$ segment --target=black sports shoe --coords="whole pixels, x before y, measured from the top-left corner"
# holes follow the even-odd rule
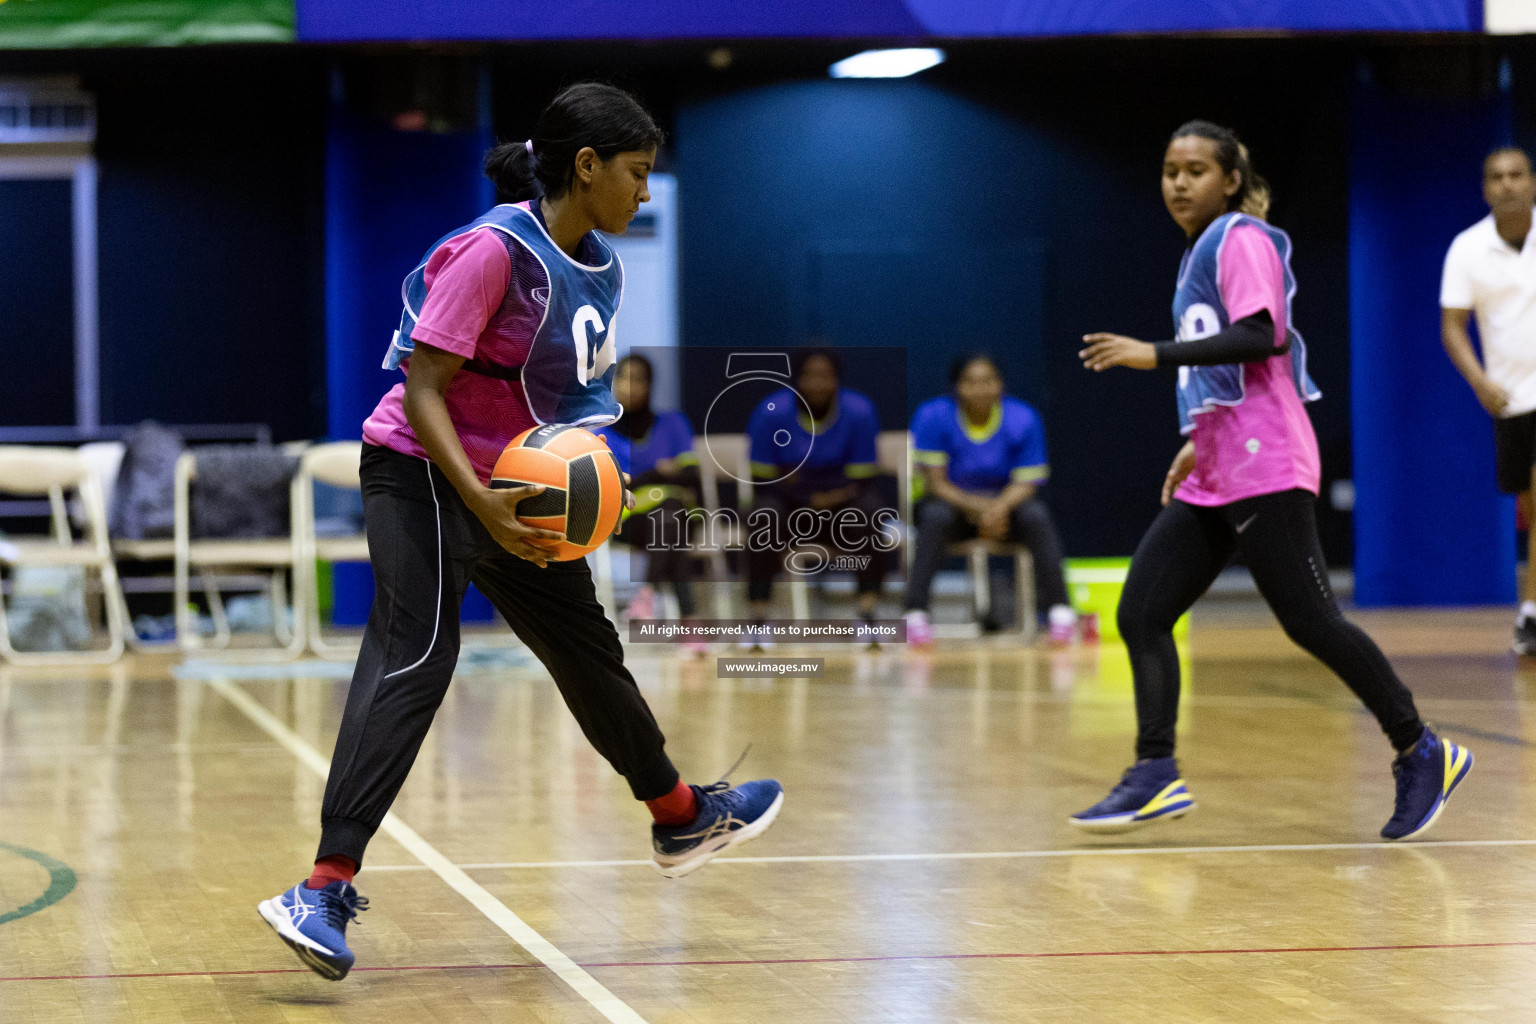
[[[1524,656],[1536,656],[1536,619],[1523,617],[1518,620],[1511,649],[1514,653]]]

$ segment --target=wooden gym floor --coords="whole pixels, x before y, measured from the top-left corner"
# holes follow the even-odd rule
[[[688,777],[706,783],[753,743],[740,777],[773,774],[787,785],[785,813],[762,840],[684,880],[665,881],[647,867],[647,816],[582,739],[541,669],[466,666],[359,881],[374,905],[349,932],[360,968],[338,985],[307,972],[256,916],[255,903],[297,882],[313,854],[324,766],[346,686],[322,665],[292,679],[261,668],[176,677],[171,660],[141,659],[103,670],[0,670],[0,1020],[48,1022],[774,1022],[1536,1022],[1536,826],[1530,782],[1536,763],[1536,670],[1505,654],[1510,614],[1500,611],[1360,614],[1418,694],[1426,716],[1476,753],[1476,768],[1426,842],[1390,847],[1375,838],[1393,805],[1388,745],[1346,690],[1259,616],[1196,617],[1183,716],[1181,763],[1200,808],[1186,819],[1116,839],[1082,839],[1063,819],[1102,796],[1129,760],[1134,715],[1122,649],[1021,650],[1007,640],[953,644],[928,657],[898,650],[868,656],[827,648],[827,679],[772,682],[715,680],[714,666],[635,648],[633,665]]]

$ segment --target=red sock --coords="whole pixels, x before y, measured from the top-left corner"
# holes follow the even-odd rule
[[[313,873],[306,884],[308,889],[320,889],[331,882],[339,880],[351,884],[358,869],[357,863],[347,857],[340,855],[331,855],[318,859],[315,863]]]
[[[679,780],[673,790],[660,798],[644,801],[657,824],[673,826],[690,824],[698,815],[696,795],[691,787]]]

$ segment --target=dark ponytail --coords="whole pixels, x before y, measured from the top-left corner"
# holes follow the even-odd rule
[[[1248,150],[1231,129],[1203,120],[1193,120],[1179,127],[1169,140],[1192,136],[1206,139],[1214,143],[1216,160],[1225,173],[1239,172],[1240,188],[1228,201],[1228,210],[1241,212],[1262,219],[1266,218],[1271,202],[1271,191],[1268,182],[1253,171]]]
[[[611,160],[617,153],[655,149],[664,137],[651,116],[634,96],[617,87],[595,82],[583,82],[564,89],[541,113],[531,140],[499,143],[484,156],[484,173],[495,185],[503,200],[516,202],[542,195],[556,199],[568,192],[575,173],[574,160],[581,149],[591,147],[602,161]]]

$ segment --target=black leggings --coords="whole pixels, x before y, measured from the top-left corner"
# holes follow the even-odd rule
[[[1174,623],[1206,591],[1236,550],[1242,553],[1259,590],[1289,637],[1339,675],[1374,715],[1398,752],[1416,742],[1423,727],[1411,695],[1374,642],[1342,615],[1329,583],[1316,529],[1312,494],[1301,489],[1253,497],[1221,507],[1201,507],[1174,500],[1162,510],[1136,551],[1116,617],[1132,663],[1139,728],[1136,753],[1139,759],[1173,756],[1180,686],[1179,662],[1172,634]]]
[[[365,445],[361,470],[366,525],[376,590],[336,742],[322,808],[322,835],[317,857],[343,855],[361,864],[366,846],[404,782],[450,682],[459,652],[460,607],[468,582],[474,582],[549,671],[588,740],[628,782],[637,799],[654,799],[672,790],[679,776],[665,752],[663,735],[623,661],[621,641],[598,600],[585,559],[550,564],[544,570],[503,550],[434,464],[377,446]]]
[[[685,618],[694,616],[697,608],[692,585],[692,553],[686,542],[688,528],[687,507],[677,498],[667,498],[659,505],[645,512],[632,515],[626,519],[620,532],[620,539],[647,552],[646,583],[655,586],[671,584],[677,597],[680,614]]]
[[[905,604],[906,609],[927,611],[930,606],[933,579],[948,557],[948,546],[952,543],[977,537],[977,529],[956,506],[936,497],[928,497],[917,508],[917,538]],[[1063,567],[1063,545],[1048,508],[1040,498],[1031,498],[1015,508],[1010,515],[1008,540],[1023,543],[1032,554],[1037,602],[1041,610],[1070,603]]]

